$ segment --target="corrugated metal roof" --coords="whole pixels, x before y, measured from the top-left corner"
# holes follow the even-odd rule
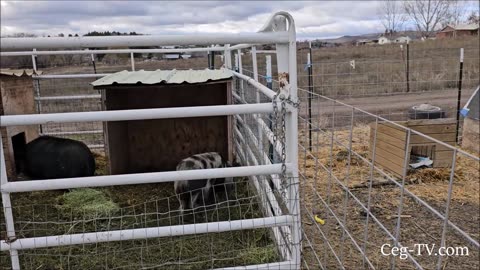
[[[455,30],[477,30],[479,29],[479,25],[477,24],[459,24],[459,25],[454,26]]]
[[[14,76],[20,77],[25,75],[28,76],[32,76],[33,74],[37,75],[41,75],[42,73],[42,71],[35,71],[31,69],[0,69],[0,73],[1,75]]]
[[[138,71],[123,71],[112,74],[92,82],[92,86],[104,86],[118,84],[161,84],[159,83],[165,84],[198,83],[228,79],[232,77],[233,73],[227,69],[213,70],[206,69],[204,70],[164,70],[146,71],[142,70]]]

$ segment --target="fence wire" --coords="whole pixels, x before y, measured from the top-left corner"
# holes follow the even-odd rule
[[[301,177],[304,248],[303,265],[305,269],[385,269],[389,268],[404,269],[475,269],[479,267],[479,233],[478,229],[479,211],[479,158],[456,147],[454,133],[448,131],[455,123],[436,125],[411,126],[405,127],[336,100],[299,88],[299,95],[303,105],[299,118],[299,164]],[[435,252],[441,247],[468,248],[469,254],[451,256],[429,255],[424,250],[420,256],[414,248],[419,244],[435,245]],[[418,154],[433,160],[433,164],[428,168],[411,169]],[[403,256],[393,256],[390,252],[393,246],[404,247],[414,251],[404,252]],[[310,122],[305,107],[310,97],[313,105],[313,116]],[[315,217],[323,219],[325,223],[319,223]],[[430,152],[423,150],[430,147]]]

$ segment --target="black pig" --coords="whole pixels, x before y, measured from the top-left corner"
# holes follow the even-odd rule
[[[47,136],[40,136],[26,145],[25,149],[23,167],[24,173],[28,176],[35,179],[47,179],[68,178],[93,176],[95,171],[95,160],[93,155],[89,148],[82,142],[70,139]]]

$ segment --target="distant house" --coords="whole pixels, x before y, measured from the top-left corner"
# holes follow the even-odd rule
[[[453,38],[479,35],[479,25],[477,24],[460,24],[455,26],[451,25],[448,25],[438,32],[437,31],[436,37],[439,38]]]
[[[379,39],[360,39],[356,41],[356,45],[358,46],[363,45],[372,45],[377,44],[379,43]]]
[[[180,53],[164,53],[162,56],[163,59],[172,60],[179,59],[180,57]]]
[[[380,37],[378,40],[378,44],[382,44],[380,45],[386,44],[390,44],[391,42],[392,41],[388,38],[384,36]]]
[[[412,39],[408,36],[400,36],[396,38],[395,37],[394,43],[409,43]]]

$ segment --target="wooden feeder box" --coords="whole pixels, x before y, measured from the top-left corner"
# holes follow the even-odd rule
[[[109,169],[111,174],[121,174],[175,170],[179,161],[194,154],[209,152],[218,152],[225,158],[232,160],[233,156],[231,121],[231,116],[217,116],[213,117],[202,117],[144,120],[104,122],[106,150],[109,162]],[[103,89],[102,93],[105,110],[119,110],[179,107],[200,106],[223,105],[231,104],[231,93],[232,73],[225,70],[208,70],[162,71],[153,71],[121,72],[107,76],[93,83],[95,89]]]
[[[407,157],[407,167],[410,162],[411,155],[426,156],[430,158],[433,162],[432,168],[452,167],[453,150],[419,135],[411,133],[410,142],[407,146],[407,130],[386,122],[379,122],[376,136],[375,153],[375,165],[379,165],[388,171],[399,177],[403,175],[405,160]],[[415,120],[396,122],[406,127],[424,134],[450,145],[456,145],[455,131],[456,127],[456,119],[432,119],[430,120]],[[372,156],[374,145],[375,128],[376,124],[371,122],[370,127],[370,158]],[[405,155],[406,146],[409,154]]]
[[[0,72],[0,116],[5,115],[35,114],[34,93],[33,83],[31,76],[36,73],[31,70],[23,70],[1,69]],[[6,165],[7,177],[15,179],[20,165],[20,159],[23,159],[22,154],[26,143],[38,137],[38,126],[31,125],[27,126],[12,126],[0,128],[2,143]]]

